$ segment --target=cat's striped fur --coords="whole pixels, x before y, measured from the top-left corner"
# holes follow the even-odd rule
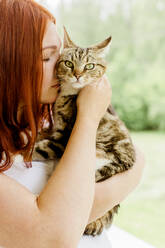
[[[64,49],[56,66],[56,73],[61,85],[61,90],[55,104],[54,115],[54,126],[52,131],[48,133],[40,134],[36,143],[33,159],[48,160],[60,159],[64,151],[73,127],[76,117],[76,100],[79,90],[86,85],[94,82],[103,76],[106,70],[106,63],[104,59],[105,49],[110,42],[111,38],[107,39],[98,45],[84,49],[76,46],[70,39],[66,31],[65,30],[64,43]],[[116,174],[129,169],[133,164],[135,160],[135,153],[133,145],[127,129],[124,124],[119,118],[110,105],[108,110],[101,120],[97,131],[96,144],[97,157],[96,174],[96,182],[100,182]],[[119,205],[108,211],[103,217],[101,217],[87,226],[84,233],[88,235],[94,235],[101,233],[104,227],[108,227],[112,222],[114,214],[118,209]],[[94,68],[88,69],[94,66]]]

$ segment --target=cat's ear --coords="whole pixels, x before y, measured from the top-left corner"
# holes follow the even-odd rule
[[[63,48],[76,48],[77,47],[71,40],[66,30],[65,26],[63,26],[64,30],[64,37],[63,44]]]
[[[100,56],[104,56],[108,53],[110,45],[112,38],[111,36],[109,37],[100,43],[95,45],[91,47],[89,48],[91,48],[96,51],[96,52],[100,54]]]

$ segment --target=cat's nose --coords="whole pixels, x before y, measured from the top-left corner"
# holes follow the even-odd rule
[[[75,74],[75,76],[77,79],[77,80],[83,75],[77,74]]]

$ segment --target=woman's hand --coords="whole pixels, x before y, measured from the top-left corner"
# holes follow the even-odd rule
[[[111,89],[110,84],[106,76],[103,76],[102,78],[95,83],[85,86],[80,92],[77,99],[77,108],[79,117],[87,118],[93,121],[98,124],[99,124],[100,119],[102,118],[106,111],[110,103],[111,97]]]

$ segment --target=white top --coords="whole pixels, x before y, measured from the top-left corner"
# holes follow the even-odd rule
[[[24,163],[15,160],[15,162],[12,166],[11,168],[4,172],[3,173],[8,176],[14,179],[19,183],[23,185],[33,193],[37,195],[41,192],[47,182],[48,178],[48,174],[47,170],[46,163],[35,161],[32,162],[32,168],[26,168],[24,164]],[[77,248],[111,248],[111,245],[106,233],[106,231],[103,231],[101,235],[98,235],[94,237],[90,236],[83,235],[81,239]]]

